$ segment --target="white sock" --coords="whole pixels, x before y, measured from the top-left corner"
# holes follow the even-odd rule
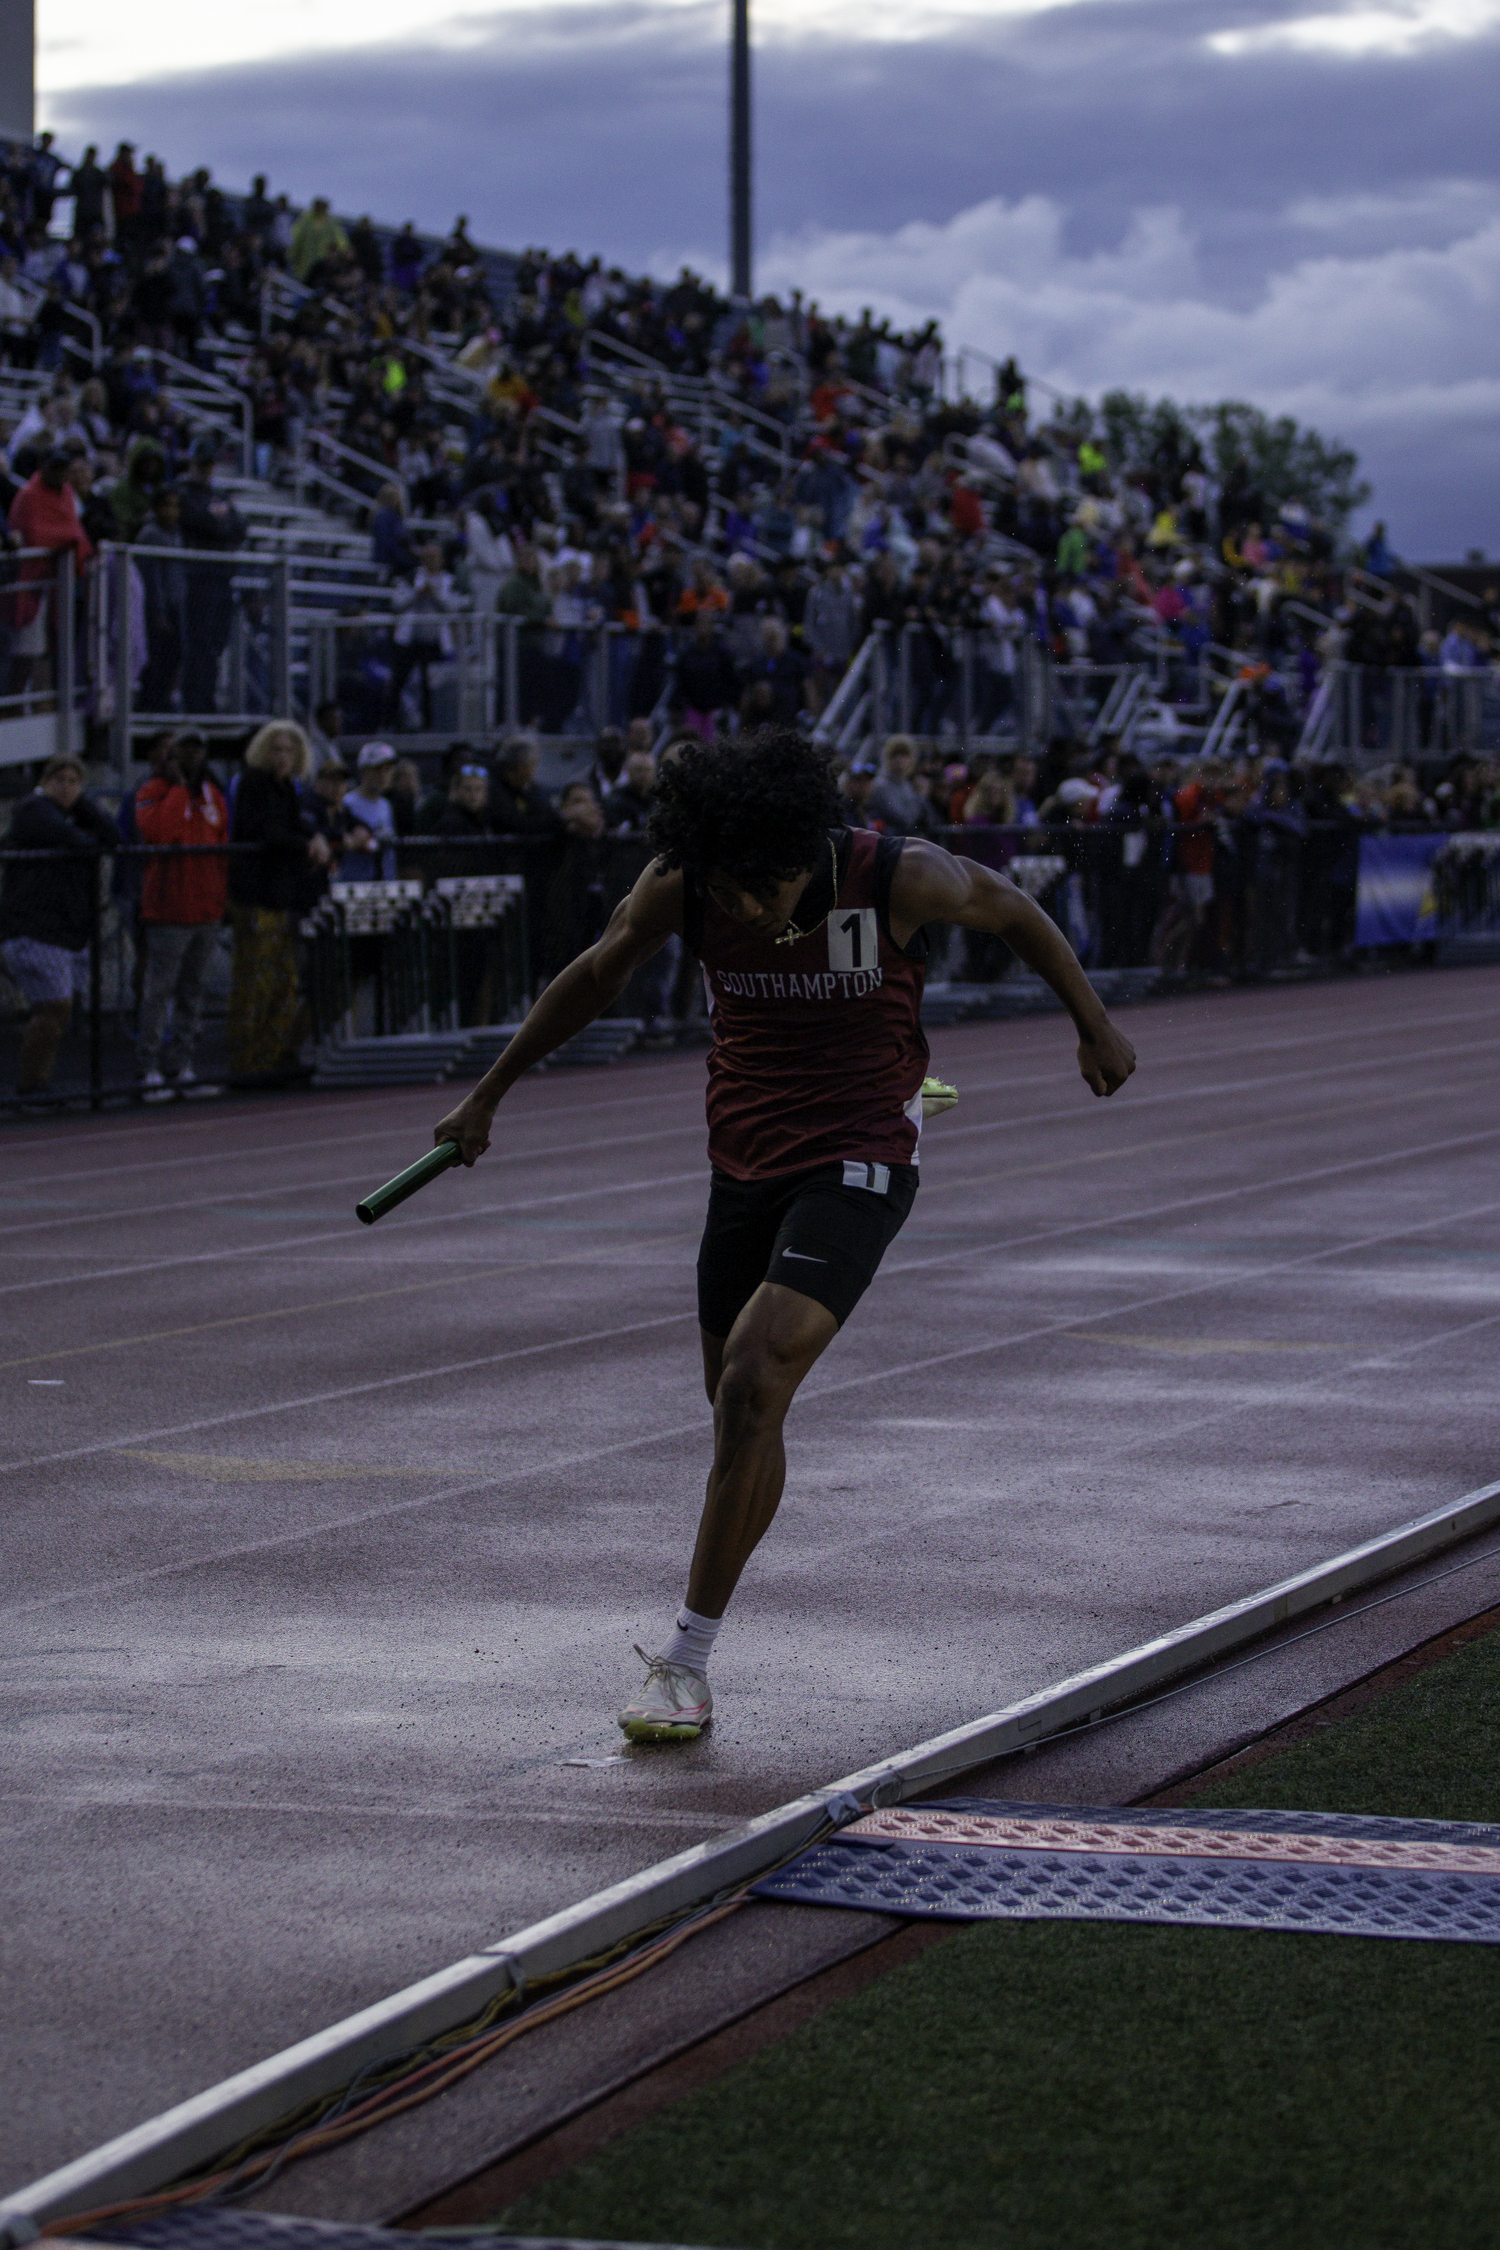
[[[706,1677],[709,1660],[715,1639],[723,1622],[722,1618],[710,1618],[694,1612],[684,1605],[677,1618],[673,1634],[658,1652],[662,1659]]]

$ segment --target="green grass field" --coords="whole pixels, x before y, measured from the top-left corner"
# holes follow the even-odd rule
[[[1002,2250],[1442,2250],[1500,2239],[1500,1948],[1194,1929],[1039,1923],[971,1925],[498,2216],[507,2231],[768,2250]],[[1196,1802],[1500,1821],[1500,1632],[1453,1653],[1367,1709],[1201,1793]]]

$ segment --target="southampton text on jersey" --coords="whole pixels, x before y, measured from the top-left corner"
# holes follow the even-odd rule
[[[779,972],[739,971],[715,968],[708,972],[713,985],[724,994],[738,997],[821,1001],[862,997],[882,986],[883,974],[879,966],[869,969],[851,969],[807,972]]]

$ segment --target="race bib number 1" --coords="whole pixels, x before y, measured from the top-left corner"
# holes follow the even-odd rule
[[[843,910],[836,908],[827,920],[829,968],[836,971],[873,970],[878,965],[879,949],[877,914],[874,908]]]

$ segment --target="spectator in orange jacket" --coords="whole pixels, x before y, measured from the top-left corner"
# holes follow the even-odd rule
[[[161,1102],[198,1085],[192,1063],[201,1019],[205,982],[228,901],[228,860],[222,853],[200,852],[187,857],[164,856],[147,860],[142,886],[141,919],[146,955],[137,1052],[140,1093],[146,1102]],[[142,842],[153,845],[225,845],[230,837],[226,802],[206,770],[206,743],[196,731],[176,735],[159,774],[142,785],[135,799],[136,828]],[[172,1033],[164,1051],[169,1010]]]

